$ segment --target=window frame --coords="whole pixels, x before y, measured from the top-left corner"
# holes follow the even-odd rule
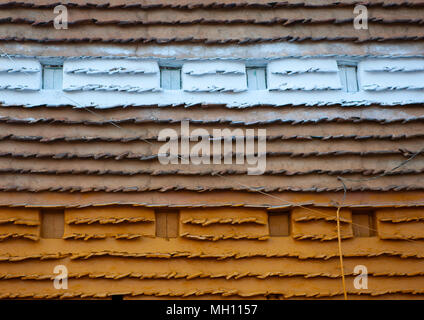
[[[40,227],[39,230],[40,238],[45,239],[62,239],[64,235],[65,231],[65,210],[59,208],[57,209],[41,209],[39,212]],[[59,227],[59,230],[56,229]]]
[[[63,64],[55,63],[50,64],[46,63],[47,64],[42,64],[42,72],[41,89],[44,90],[62,90],[63,88]],[[46,88],[46,70],[53,70],[52,88]],[[54,71],[58,71],[56,70],[61,70],[60,74],[61,74],[60,79],[60,83],[59,85],[55,80],[55,73]],[[56,83],[58,85],[56,88]]]
[[[361,210],[352,210],[351,214],[352,216],[352,233],[355,238],[368,238],[377,236],[377,232],[376,213],[374,210],[370,209],[365,209]],[[356,218],[359,216],[364,216],[367,215],[368,217],[368,221],[367,226],[365,226],[358,224],[358,220]],[[368,229],[368,235],[363,235],[363,231],[360,230],[364,228]]]
[[[267,68],[263,66],[246,66],[246,82],[247,90],[252,91],[266,90],[268,89],[267,72]],[[254,71],[256,70],[263,70],[263,82],[264,88],[255,88],[253,89],[248,85],[252,82],[250,81],[249,80],[250,76],[249,75],[249,71]],[[256,84],[259,82],[255,80]],[[257,76],[256,79],[257,80]]]
[[[340,78],[341,83],[343,92],[352,93],[359,92],[360,90],[360,86],[358,74],[358,63],[354,61],[350,61],[340,60],[342,61],[337,61],[338,70],[338,74]],[[353,71],[354,76],[350,75],[349,77],[348,69]],[[354,86],[355,88],[351,91],[350,87]]]
[[[180,233],[180,214],[179,210],[155,210],[155,237],[158,238],[163,238],[167,239],[174,238],[178,238]],[[171,221],[176,223],[172,227],[172,229],[176,229],[174,234],[170,235],[170,229],[168,223],[168,219],[170,215],[174,215],[173,219]],[[163,233],[162,229],[163,227],[163,218],[158,218],[161,216],[165,216],[165,228],[164,226],[165,232]]]
[[[284,211],[268,212],[268,226],[269,236],[272,237],[290,237],[292,233],[291,219],[292,215],[290,210],[286,210]],[[275,229],[277,229],[271,225],[275,224],[271,221],[271,217],[277,217],[279,216],[284,217],[284,219],[287,219],[287,231],[280,233],[278,231],[276,235]]]
[[[161,66],[159,67],[160,77],[160,88],[164,90],[175,91],[182,90],[182,67],[176,66],[178,67],[165,66]],[[165,88],[163,84],[164,84],[163,79],[163,71],[178,71],[179,76],[178,83],[178,88],[176,89],[169,88]],[[169,82],[172,84],[172,81]]]

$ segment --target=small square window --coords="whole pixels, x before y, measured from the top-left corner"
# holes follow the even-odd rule
[[[342,90],[345,92],[358,92],[357,68],[355,65],[351,64],[344,64],[340,63],[338,65],[340,78],[342,86]]]
[[[352,214],[352,225],[353,233],[355,237],[371,237],[375,235],[375,223],[374,219],[375,216],[373,211],[353,211]]]
[[[268,216],[269,232],[270,236],[277,237],[289,236],[290,234],[290,212],[286,211],[288,212],[283,212],[269,213]]]
[[[44,65],[43,67],[42,82],[42,89],[58,90],[62,90],[63,74],[63,66],[61,65]]]
[[[156,233],[156,237],[169,238],[174,238],[178,237],[179,233],[179,211],[157,211],[155,213]]]
[[[60,239],[63,237],[64,229],[64,210],[54,210],[48,209],[50,210],[42,210],[40,213],[41,226],[40,230],[40,234],[41,238],[54,239]]]
[[[246,68],[247,80],[247,84],[248,90],[264,90],[267,88],[266,77],[266,72],[265,68]]]
[[[179,68],[162,67],[160,70],[161,84],[161,88],[165,90],[180,90],[181,88],[181,69]]]

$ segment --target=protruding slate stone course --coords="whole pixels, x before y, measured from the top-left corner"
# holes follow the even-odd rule
[[[4,56],[0,58],[0,93],[2,90],[23,91],[36,91],[41,89],[41,66],[39,62],[35,59],[29,59],[19,58],[11,60],[8,57]]]
[[[369,30],[360,33],[352,27],[354,17],[352,13],[356,1],[294,1],[274,2],[258,0],[250,1],[240,1],[228,0],[200,2],[191,0],[185,1],[146,1],[142,2],[106,1],[91,3],[84,1],[66,2],[72,13],[68,30],[56,30],[52,28],[54,17],[52,9],[57,5],[46,1],[2,1],[1,6],[8,9],[0,15],[0,41],[12,41],[48,43],[120,43],[151,44],[192,43],[215,44],[244,44],[274,42],[320,42],[325,41],[362,43],[391,41],[414,42],[422,41],[424,36],[421,26],[423,5],[422,1],[364,1],[359,3],[369,7]]]
[[[343,299],[344,294],[353,299],[424,299],[424,55],[424,0],[295,0],[272,2],[265,0],[125,0],[67,0],[68,29],[54,29],[56,2],[45,0],[0,1],[0,299],[111,299],[115,294],[127,299],[243,299]],[[232,149],[219,154],[211,148],[203,151],[221,162],[161,164],[158,157],[164,142],[157,139],[164,130],[172,130],[181,141],[197,130],[207,142],[232,141]],[[261,175],[248,175],[251,163],[235,161],[241,152],[235,148],[237,139],[251,129],[255,140],[264,131],[266,165]],[[368,30],[354,29],[354,9],[359,4],[368,7]],[[57,264],[68,269],[68,289],[56,289],[53,284]],[[358,266],[367,266],[368,286],[359,290],[354,284]],[[45,83],[45,70],[55,73],[61,81]],[[226,130],[223,137],[214,137],[213,129]],[[177,158],[187,156],[187,150],[179,149]],[[251,86],[250,78],[260,79],[260,85]],[[190,151],[198,141],[188,142]],[[234,162],[224,164],[225,155]],[[256,148],[243,154],[255,155]]]

